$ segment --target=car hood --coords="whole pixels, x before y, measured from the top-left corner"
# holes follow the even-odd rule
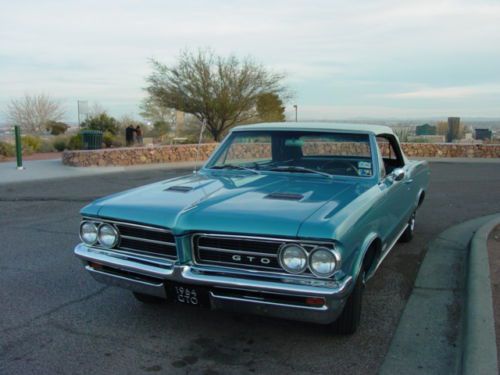
[[[360,192],[356,183],[351,181],[331,179],[320,176],[273,173],[269,174],[238,174],[223,172],[212,172],[182,177],[156,183],[116,194],[96,201],[82,210],[82,214],[170,228],[176,234],[198,231],[253,234],[293,237],[297,236],[302,223],[328,202],[335,207],[348,203]]]

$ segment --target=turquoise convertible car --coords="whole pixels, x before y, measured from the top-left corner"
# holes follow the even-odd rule
[[[387,126],[329,123],[265,123],[235,127],[215,151],[199,172],[155,183],[99,199],[81,210],[80,242],[75,249],[76,256],[82,260],[86,269],[98,282],[130,289],[138,300],[149,303],[170,299],[184,304],[199,305],[297,320],[328,324],[332,332],[347,334],[355,332],[360,322],[363,289],[397,241],[410,241],[413,235],[417,210],[424,200],[428,185],[429,169],[425,161],[409,161],[402,152],[397,138]]]

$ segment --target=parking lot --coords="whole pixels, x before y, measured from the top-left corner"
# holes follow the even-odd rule
[[[73,247],[78,241],[79,208],[96,198],[132,187],[190,172],[190,170],[171,170],[151,169],[77,178],[0,185],[0,374],[86,374],[191,373],[195,374],[254,373],[324,373],[375,374],[383,360],[430,240],[448,227],[466,220],[500,211],[500,163],[454,163],[432,162],[431,167],[431,185],[422,208],[418,213],[415,238],[410,244],[397,244],[366,288],[361,328],[355,335],[346,337],[334,336],[321,326],[227,312],[206,310],[173,304],[150,306],[138,303],[128,291],[100,285],[84,272],[82,265],[73,255]]]

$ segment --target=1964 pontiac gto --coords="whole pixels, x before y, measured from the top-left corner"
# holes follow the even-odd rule
[[[354,333],[359,325],[364,285],[371,278],[397,241],[410,241],[413,235],[417,210],[424,200],[429,178],[427,162],[408,160],[402,152],[397,138],[389,127],[370,125],[327,123],[269,123],[235,127],[198,173],[155,183],[99,199],[81,210],[80,242],[74,252],[83,262],[87,271],[98,281],[132,290],[138,300],[147,303],[170,299],[186,304],[201,305],[298,320],[328,324],[334,333]]]

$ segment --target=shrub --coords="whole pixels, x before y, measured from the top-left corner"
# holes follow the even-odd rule
[[[83,139],[81,134],[77,134],[77,135],[72,136],[69,140],[67,147],[70,150],[79,150],[83,148]]]
[[[113,134],[107,131],[103,133],[103,142],[107,148],[111,147],[113,144],[114,138],[115,138]]]
[[[53,142],[46,140],[42,140],[41,147],[40,145],[39,152],[45,153],[54,152],[55,150],[53,143]]]
[[[124,142],[120,136],[116,136],[106,131],[103,135],[103,141],[104,145],[108,148],[112,147],[116,148],[123,147],[124,143]]]
[[[119,137],[114,137],[113,139],[112,146],[116,148],[123,147],[124,145],[124,141]]]
[[[5,142],[1,142],[0,140],[0,155],[7,157],[11,157],[15,156],[15,146],[12,144]]]
[[[53,143],[53,147],[55,150],[60,152],[64,151],[67,147],[67,139],[64,137],[58,137],[54,139]]]
[[[115,118],[108,116],[105,112],[88,118],[80,124],[82,129],[97,130],[104,132],[109,132],[113,134],[117,134],[119,128],[119,124]]]
[[[63,134],[68,130],[70,126],[62,122],[56,121],[50,121],[46,123],[46,129],[53,135],[58,135]]]
[[[22,145],[24,153],[29,154],[39,151],[42,144],[42,141],[40,137],[30,135],[26,135],[22,137]]]

